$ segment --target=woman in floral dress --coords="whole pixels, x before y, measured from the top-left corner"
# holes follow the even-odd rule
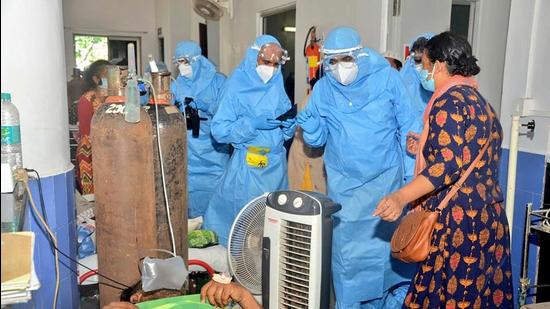
[[[448,32],[444,32],[429,40],[423,58],[426,79],[422,84],[429,88],[433,85],[435,91],[424,115],[425,128],[417,150],[417,177],[408,185],[382,199],[374,214],[386,220],[393,221],[399,218],[405,205],[420,198],[423,209],[435,210],[486,143],[490,142],[489,147],[458,192],[442,210],[431,240],[431,248],[427,259],[419,264],[405,300],[403,308],[513,308],[513,299],[510,254],[509,229],[503,205],[503,197],[498,180],[501,153],[502,129],[495,112],[477,90],[477,84],[472,77],[480,71],[467,41]]]

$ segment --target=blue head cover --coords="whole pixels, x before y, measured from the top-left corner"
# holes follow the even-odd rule
[[[191,57],[198,56],[202,54],[202,51],[200,47],[196,42],[192,41],[181,41],[177,43],[174,56],[175,59],[186,57]]]
[[[283,85],[283,80],[280,66],[276,71],[273,76],[265,85],[256,71],[258,54],[261,47],[266,44],[270,43],[274,43],[280,46],[279,41],[274,37],[270,35],[260,35],[247,50],[244,59],[236,69],[233,74],[232,78],[239,79],[248,84],[255,89],[266,89],[271,87],[274,85],[279,84]],[[246,77],[248,82],[242,79]]]
[[[195,96],[211,84],[212,79],[216,76],[216,69],[213,63],[209,61],[206,57],[202,56],[200,47],[195,41],[181,41],[176,46],[174,59],[177,59],[185,57],[194,60],[191,64],[193,72],[191,78],[188,78],[184,76],[178,75],[177,82],[177,86],[183,88],[181,90],[188,94],[187,96],[191,97]]]
[[[324,42],[322,50],[325,54],[332,54],[361,48],[361,38],[358,32],[354,29],[350,27],[337,27],[329,32]]]
[[[323,52],[331,54],[352,54],[356,60],[358,68],[358,73],[356,78],[350,85],[343,85],[335,79],[332,74],[326,74],[325,83],[328,82],[331,87],[321,87],[326,94],[335,99],[336,106],[343,105],[346,112],[352,112],[361,108],[379,95],[383,91],[386,80],[381,80],[378,74],[375,81],[372,74],[389,67],[389,64],[384,57],[377,52],[371,49],[362,47],[360,35],[355,29],[348,27],[339,27],[330,31],[323,45]],[[353,109],[347,106],[349,102],[353,102]]]

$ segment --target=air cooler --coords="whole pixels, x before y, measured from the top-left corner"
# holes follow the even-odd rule
[[[321,194],[301,191],[279,191],[264,194],[254,199],[242,208],[233,223],[229,236],[228,254],[230,270],[236,280],[262,301],[263,307],[272,309],[285,308],[294,309],[309,308],[313,309],[328,308],[331,282],[330,272],[331,260],[332,225],[331,215],[342,208]]]
[[[323,195],[317,193],[297,191],[279,191],[267,194],[262,249],[262,298],[263,308],[273,309],[320,308],[328,308],[330,299],[331,275],[332,222],[331,215],[342,208]]]

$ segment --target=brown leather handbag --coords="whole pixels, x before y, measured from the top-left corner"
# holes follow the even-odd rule
[[[430,250],[432,235],[441,212],[445,208],[452,197],[456,194],[482,157],[487,150],[492,140],[492,133],[490,133],[487,141],[482,149],[466,171],[453,186],[453,187],[434,211],[422,209],[413,209],[403,218],[394,233],[391,240],[391,255],[395,258],[408,263],[415,262],[422,262],[427,258]],[[491,120],[489,128],[493,128]]]

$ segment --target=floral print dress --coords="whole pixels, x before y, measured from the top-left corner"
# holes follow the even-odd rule
[[[493,109],[489,108],[492,115],[488,115],[486,101],[474,88],[467,86],[454,86],[437,98],[429,115],[429,128],[428,138],[423,151],[427,166],[421,173],[434,185],[435,191],[424,199],[422,205],[426,209],[435,210],[451,188],[482,149],[491,133],[493,139],[488,149],[456,195],[442,211],[432,238],[431,249],[428,258],[419,264],[403,306],[405,308],[513,308],[513,300],[509,237],[509,228],[502,203],[503,197],[498,181],[501,152],[502,129]]]

